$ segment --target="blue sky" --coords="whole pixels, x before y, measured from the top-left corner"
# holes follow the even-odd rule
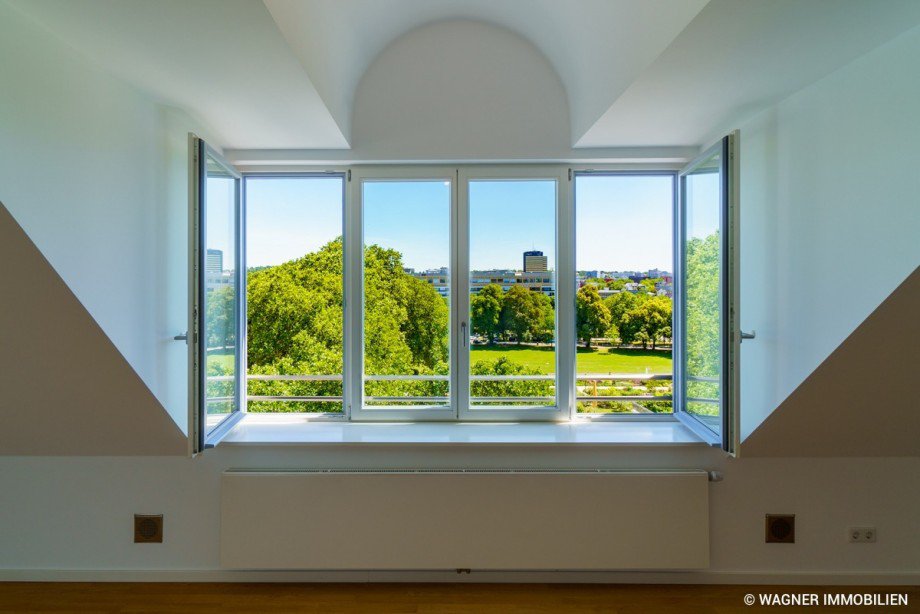
[[[672,223],[673,215],[673,181],[670,175],[584,175],[576,177],[576,269],[581,270],[622,271],[626,270],[645,271],[652,268],[673,271]]]
[[[521,268],[523,251],[534,249],[543,251],[552,263],[555,256],[554,222],[555,218],[555,184],[551,181],[476,181],[470,183],[470,265],[472,270]],[[420,270],[449,266],[450,185],[442,181],[419,181],[415,182],[369,182],[364,185],[364,213],[365,243],[387,246],[402,252],[405,265]]]
[[[577,269],[623,270],[672,269],[671,221],[672,217],[671,177],[667,176],[580,176],[576,180]],[[247,266],[279,264],[315,250],[342,233],[342,179],[335,177],[303,178],[250,178],[247,183]],[[473,181],[470,186],[470,257],[472,269],[521,268],[522,252],[533,248],[544,252],[552,265],[555,254],[554,227],[555,187],[552,181]],[[365,240],[402,251],[405,265],[420,270],[449,265],[449,216],[450,184],[440,181],[379,181],[364,183]],[[690,236],[703,236],[717,227],[716,175],[702,175],[692,180]],[[227,250],[229,192],[209,182],[209,246]]]
[[[315,177],[307,179],[283,178],[248,178],[247,183],[247,267],[281,264],[315,251],[342,234],[343,225],[342,204],[343,179],[339,177]]]

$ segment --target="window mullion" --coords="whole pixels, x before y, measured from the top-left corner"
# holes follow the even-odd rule
[[[468,179],[463,171],[457,170],[456,174],[454,227],[452,233],[455,256],[455,266],[452,276],[453,284],[453,308],[456,345],[452,349],[456,357],[452,383],[458,419],[462,419],[470,414],[470,345],[469,340],[471,333],[469,285],[469,199]],[[462,322],[466,322],[465,331],[460,330]],[[464,332],[466,336],[466,342],[460,337]]]
[[[556,391],[557,403],[562,415],[569,419],[573,418],[576,406],[575,395],[576,386],[575,333],[575,235],[574,184],[570,170],[560,169],[557,187],[556,260],[556,346],[557,366]]]
[[[345,318],[344,345],[345,351],[343,392],[347,419],[351,420],[362,404],[363,342],[363,327],[361,323],[363,300],[361,289],[363,268],[361,248],[363,242],[361,216],[360,181],[351,180],[350,175],[346,189],[344,247]]]

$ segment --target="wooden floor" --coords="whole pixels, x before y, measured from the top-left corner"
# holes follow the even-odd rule
[[[494,612],[502,614],[592,612],[631,614],[727,614],[758,611],[795,612],[920,612],[920,590],[916,587],[803,587],[651,585],[493,584],[223,584],[201,583],[179,584],[155,583],[0,583],[0,613],[177,613],[209,614],[264,613],[443,613]],[[745,594],[784,593],[845,593],[908,593],[909,607],[768,607],[744,605]]]

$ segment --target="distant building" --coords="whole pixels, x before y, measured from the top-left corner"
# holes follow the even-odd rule
[[[521,286],[533,291],[542,293],[548,296],[554,296],[555,292],[554,275],[552,271],[536,271],[526,272],[510,270],[482,270],[470,272],[470,294],[476,294],[484,287],[491,284],[499,285],[505,293],[515,286]],[[446,298],[450,292],[450,277],[447,267],[414,273],[413,276],[432,285],[439,295]]]
[[[419,272],[415,272],[411,269],[407,271],[415,277],[432,285],[441,297],[449,297],[450,285],[449,273],[447,267],[437,268]]]
[[[210,292],[218,288],[229,286],[235,282],[233,271],[224,271],[223,266],[223,254],[222,250],[214,249],[207,249],[206,253],[205,270],[205,280],[206,292]]]
[[[221,273],[223,270],[223,254],[222,250],[214,249],[207,249],[206,258],[205,269],[207,273]]]
[[[523,253],[523,269],[525,273],[532,272],[546,272],[548,269],[548,258],[540,251],[527,251]]]
[[[506,270],[472,271],[470,277],[470,292],[474,294],[479,292],[485,285],[495,284],[500,286],[503,291],[508,291],[514,286],[522,286],[530,290],[543,293],[548,296],[554,296],[554,272],[544,270],[540,271],[514,271]]]

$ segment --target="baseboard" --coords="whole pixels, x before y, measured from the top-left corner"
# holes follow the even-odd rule
[[[295,582],[336,583],[597,583],[620,584],[712,584],[743,585],[912,586],[920,586],[920,572],[787,572],[757,571],[628,572],[606,571],[474,571],[470,573],[459,573],[452,571],[252,571],[206,570],[123,570],[0,569],[0,582]]]

